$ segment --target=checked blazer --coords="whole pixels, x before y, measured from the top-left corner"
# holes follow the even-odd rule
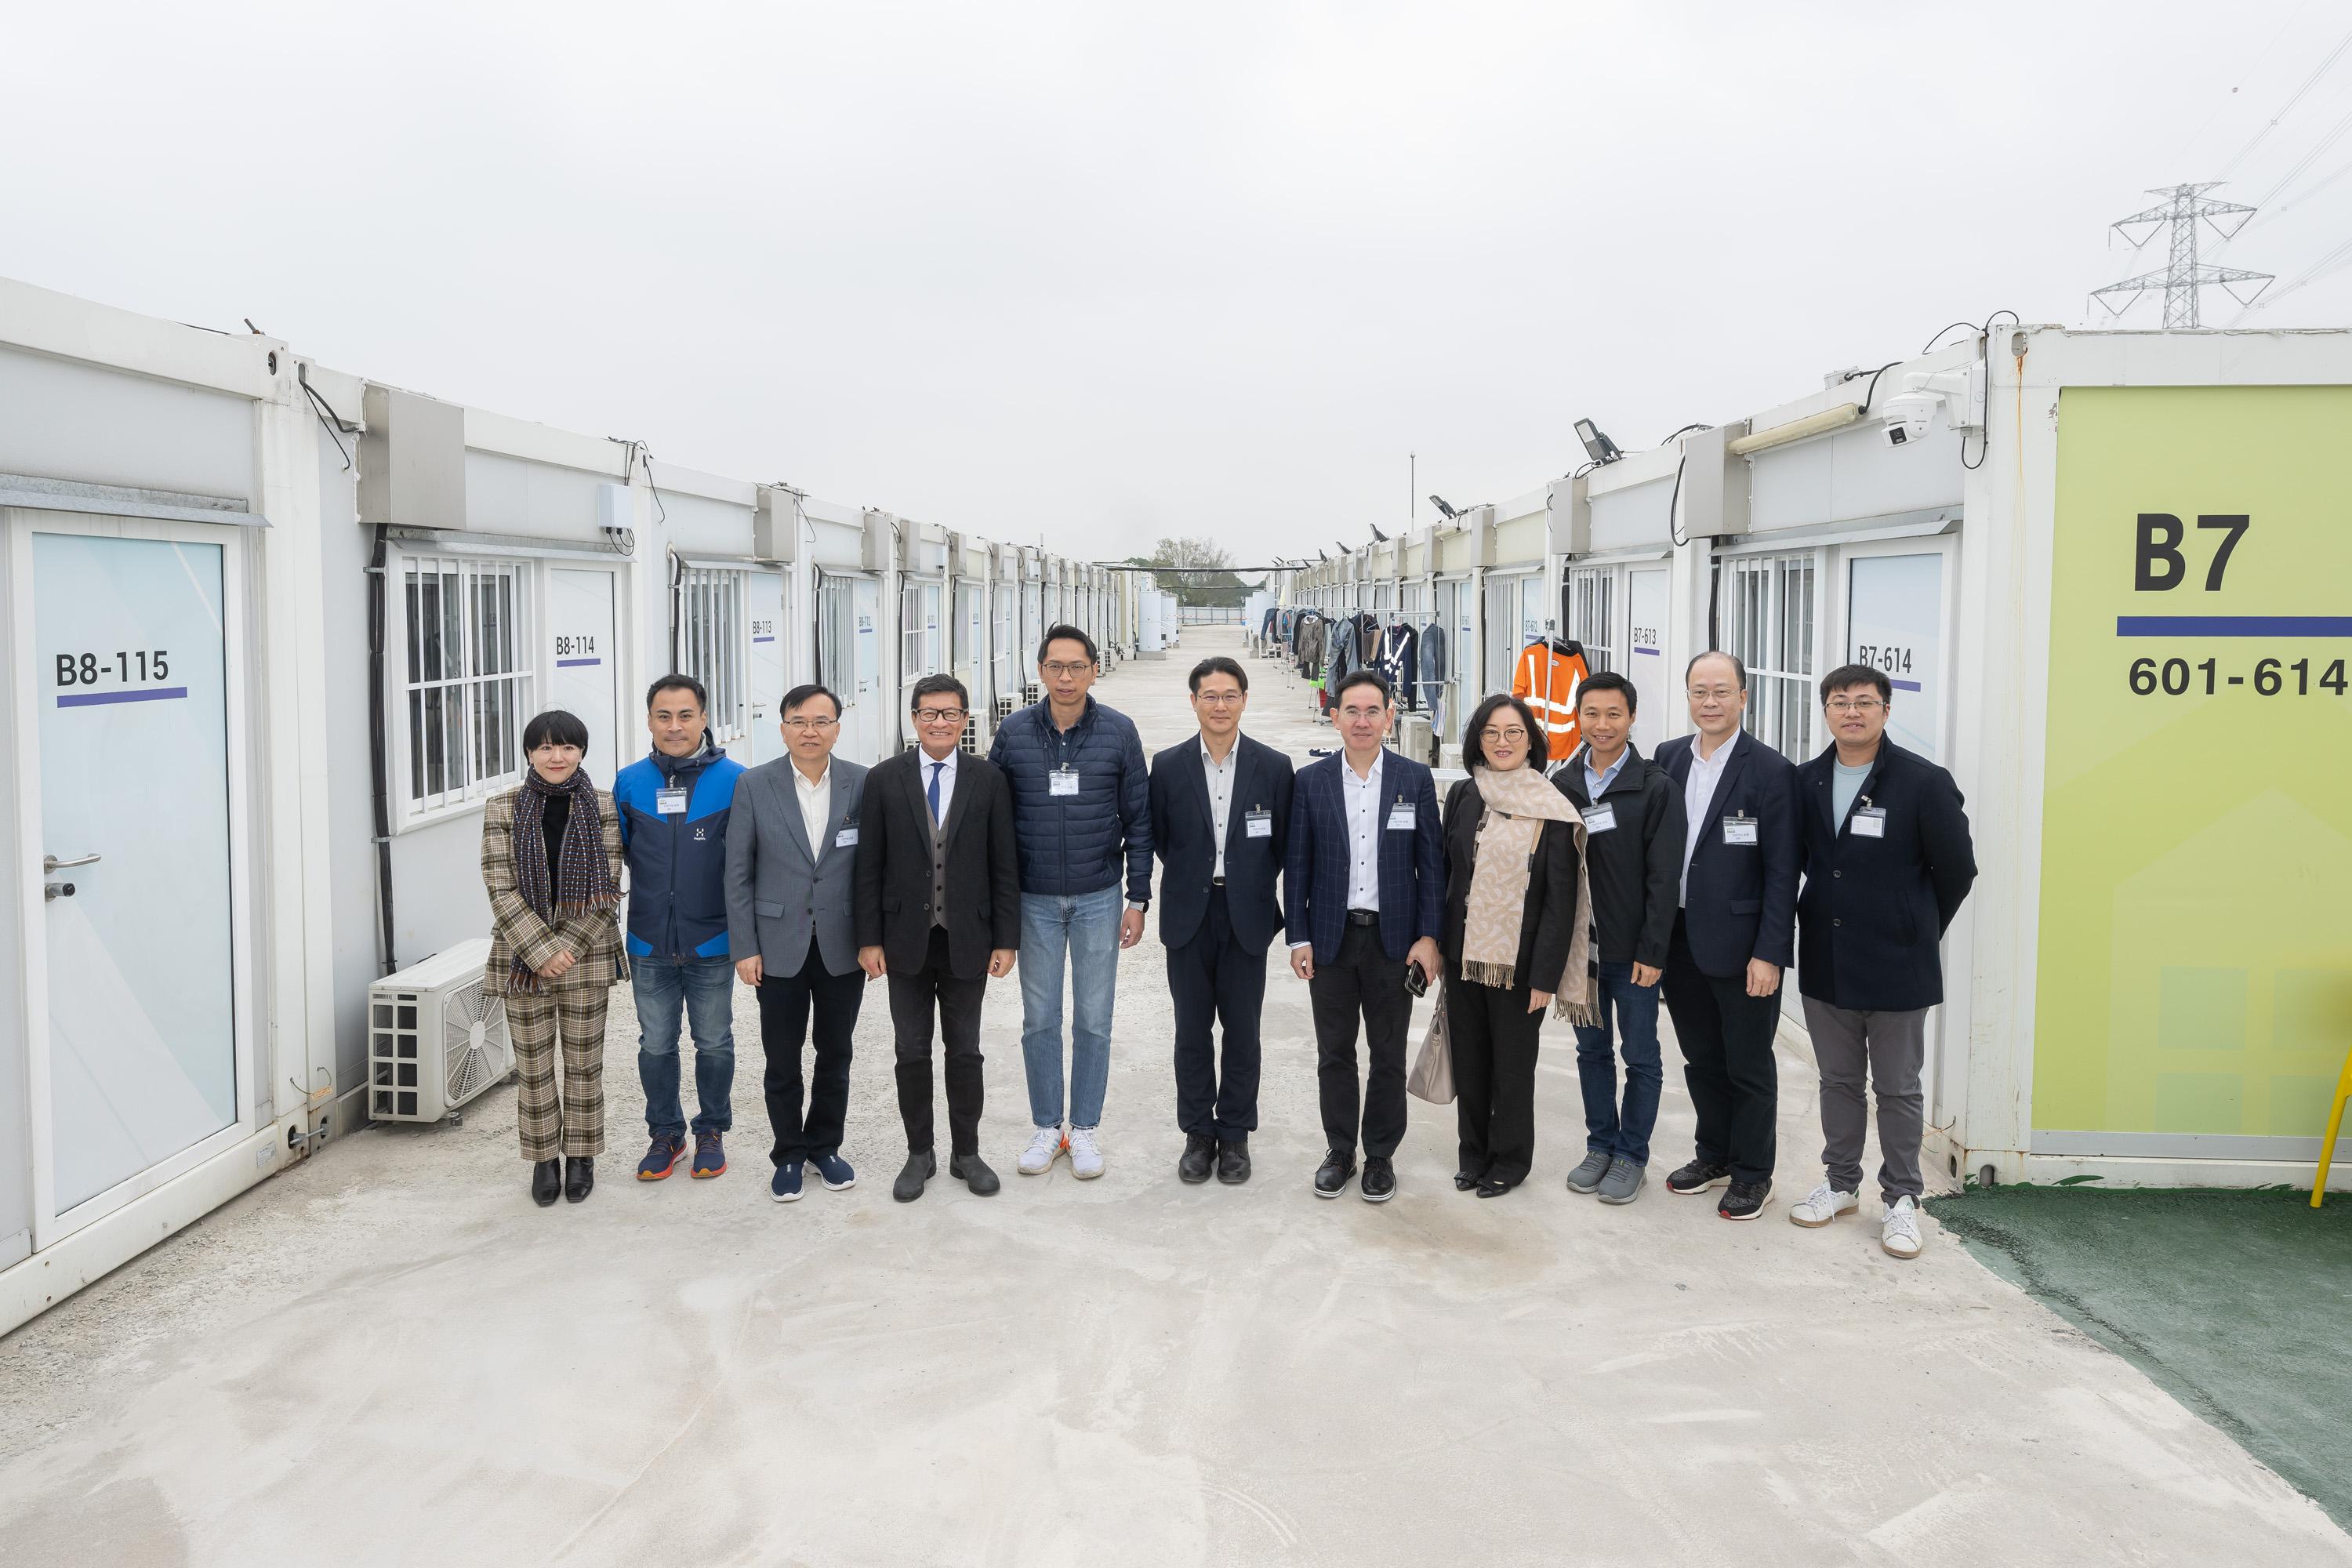
[[[1401,963],[1416,939],[1441,937],[1445,872],[1439,808],[1430,768],[1391,750],[1381,759],[1381,788],[1377,811],[1380,934],[1384,953]],[[1345,933],[1351,856],[1349,822],[1339,770],[1347,765],[1341,752],[1298,769],[1295,780],[1284,877],[1284,923],[1293,944],[1309,941],[1318,964],[1335,962]],[[1392,808],[1401,802],[1414,807],[1411,829],[1390,828]]]
[[[552,924],[542,921],[525,901],[517,885],[512,841],[517,788],[489,798],[484,808],[481,869],[493,919],[492,942],[484,973],[488,993],[501,995],[507,993],[513,952],[520,952],[526,964],[534,969],[552,959],[560,949],[572,952],[576,962],[558,981],[544,983],[551,991],[586,986],[604,988],[629,976],[616,908],[559,920]],[[604,845],[615,887],[623,882],[625,859],[616,805],[612,794],[599,789],[593,793],[602,821]]]

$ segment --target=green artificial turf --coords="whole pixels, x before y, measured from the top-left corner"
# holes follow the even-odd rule
[[[2352,1529],[2352,1195],[2334,1194],[2315,1212],[2297,1191],[2131,1190],[2027,1185],[1973,1191],[1931,1203],[1934,1215],[1979,1258],[2121,1355]]]

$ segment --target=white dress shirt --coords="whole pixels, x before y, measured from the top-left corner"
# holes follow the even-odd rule
[[[1360,779],[1343,752],[1339,759],[1343,797],[1350,840],[1350,864],[1348,907],[1352,910],[1379,910],[1379,853],[1385,805],[1381,791],[1385,767],[1379,752],[1368,774]]]
[[[829,756],[825,769],[813,784],[795,764],[792,768],[798,803],[813,858],[821,858],[830,814],[831,776]]]
[[[1230,810],[1237,762],[1239,738],[1236,734],[1222,764],[1212,755],[1205,741],[1201,742],[1201,754],[1211,804],[1214,839],[1213,877],[1221,880],[1225,876],[1225,846],[1230,817]]]
[[[1716,751],[1711,758],[1703,757],[1699,747],[1704,736],[1694,735],[1685,788],[1686,820],[1686,842],[1682,866],[1681,904],[1686,907],[1689,868],[1696,847],[1709,826],[1708,811],[1726,766],[1738,745],[1744,742],[1744,731],[1736,730]]]
[[[950,808],[957,775],[957,763],[961,748],[951,748],[945,759],[934,759],[926,752],[918,752],[919,764],[919,785],[927,805],[935,772],[938,781],[939,805],[937,818],[937,828],[943,833],[950,818]]]

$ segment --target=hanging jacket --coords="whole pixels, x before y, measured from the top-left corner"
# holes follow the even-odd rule
[[[1388,679],[1400,704],[1408,708],[1418,707],[1417,675],[1417,636],[1412,627],[1401,621],[1390,625],[1381,633],[1374,665]]]
[[[1515,663],[1511,694],[1525,699],[1547,731],[1549,756],[1554,762],[1563,761],[1578,750],[1580,738],[1576,710],[1577,695],[1585,678],[1591,673],[1580,643],[1562,638],[1547,638],[1527,645]]]

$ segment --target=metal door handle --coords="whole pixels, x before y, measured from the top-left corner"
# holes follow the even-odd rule
[[[55,856],[44,855],[43,868],[45,875],[60,869],[84,866],[98,862],[102,858],[97,852],[74,858],[60,858]]]

